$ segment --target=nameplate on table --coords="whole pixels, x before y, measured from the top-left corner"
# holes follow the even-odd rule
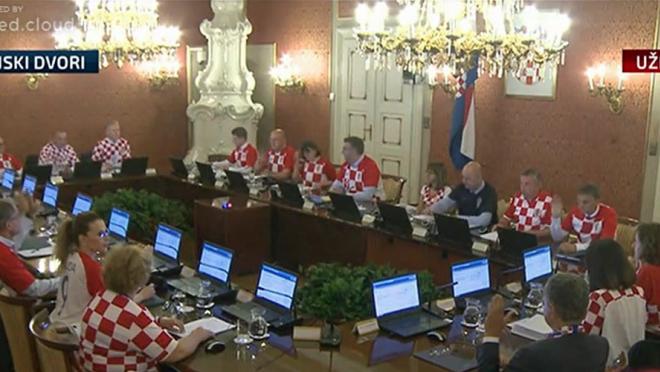
[[[63,177],[59,176],[53,176],[52,178],[51,176],[50,182],[54,185],[58,185],[64,183],[64,181]]]
[[[450,297],[449,298],[441,299],[436,301],[436,306],[440,309],[446,312],[450,312],[454,310],[456,306],[455,307],[455,303],[454,298]]]
[[[315,204],[312,202],[308,200],[306,200],[303,205],[303,210],[313,211],[315,207]]]
[[[157,170],[154,168],[148,168],[147,170],[146,168],[145,175],[148,176],[156,176],[157,174]]]
[[[357,322],[355,324],[352,331],[356,333],[360,336],[375,332],[379,330],[378,321],[374,318],[369,319]]]
[[[259,189],[257,188],[250,188],[249,193],[250,196],[259,196]]]
[[[472,246],[472,251],[476,253],[485,254],[487,254],[490,247],[488,243],[483,242],[475,241]]]
[[[104,180],[110,179],[114,178],[113,177],[112,173],[108,172],[103,172],[105,173],[101,173],[100,177]]]
[[[420,226],[417,226],[413,228],[412,236],[413,235],[414,237],[425,238],[426,238],[428,234],[428,229],[424,227]]]
[[[362,218],[361,223],[364,225],[373,225],[375,221],[375,216],[369,214],[365,214]]]
[[[254,297],[255,296],[251,293],[241,289],[240,288],[236,296],[236,301],[242,303],[251,302]]]
[[[320,341],[321,335],[321,327],[299,326],[295,326],[293,330],[293,339],[303,341]]]

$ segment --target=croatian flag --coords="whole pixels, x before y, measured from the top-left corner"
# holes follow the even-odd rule
[[[451,126],[449,150],[449,154],[455,167],[460,170],[470,161],[474,159],[475,155],[476,131],[474,100],[474,93],[475,83],[478,77],[478,70],[476,60],[475,67],[465,73],[458,80],[458,90],[456,94]]]

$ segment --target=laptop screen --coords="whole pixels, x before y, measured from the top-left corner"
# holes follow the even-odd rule
[[[130,214],[123,210],[117,208],[113,208],[110,216],[108,229],[111,233],[124,239],[126,238],[129,224],[130,220]]]
[[[92,203],[92,199],[90,196],[83,194],[79,193],[76,198],[74,204],[72,211],[72,214],[75,216],[81,213],[87,212],[91,210]]]
[[[525,281],[529,282],[541,277],[543,277],[551,274],[553,269],[552,264],[551,247],[548,245],[528,250],[523,253],[524,267]]]
[[[374,308],[376,317],[381,317],[393,313],[412,308],[418,307],[420,303],[417,278],[416,274],[409,274],[396,277],[373,282],[372,285],[372,290],[374,302]]]
[[[36,188],[37,179],[33,176],[27,175],[24,178],[22,188],[22,192],[26,194],[31,196],[33,195]]]
[[[47,183],[45,187],[42,199],[42,201],[44,204],[54,208],[56,208],[57,204],[58,194],[59,190],[58,187],[50,183]]]
[[[297,276],[267,264],[263,264],[260,275],[259,281],[256,292],[256,297],[262,298],[290,310],[293,304],[293,298],[297,282]]]
[[[181,243],[182,233],[177,229],[161,224],[159,223],[154,244],[154,251],[173,260],[178,260],[180,244]]]
[[[490,289],[490,281],[489,264],[487,258],[481,258],[458,264],[452,265],[451,269],[452,273],[452,282],[456,283],[453,287],[454,297],[460,297],[469,294]]]
[[[198,268],[198,272],[219,281],[223,283],[227,283],[233,257],[233,253],[217,245],[205,241],[203,244],[201,257]]]
[[[2,183],[2,187],[7,190],[12,190],[13,188],[15,177],[15,171],[11,169],[5,169],[3,174]]]

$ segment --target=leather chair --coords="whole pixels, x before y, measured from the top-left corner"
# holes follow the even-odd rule
[[[615,239],[623,248],[626,254],[626,256],[630,257],[634,255],[633,244],[635,239],[635,235],[639,222],[638,220],[626,217],[619,217],[616,230]]]
[[[72,372],[78,370],[75,358],[74,353],[78,348],[78,336],[70,333],[59,333],[49,321],[47,309],[43,309],[33,317],[29,324],[30,331],[36,340],[36,348],[42,371],[65,372]]]
[[[0,313],[11,352],[14,368],[16,372],[24,372],[40,371],[40,367],[36,350],[35,341],[28,329],[28,325],[32,316],[32,311],[37,299],[17,296],[9,296],[0,292]]]
[[[404,186],[407,181],[406,178],[401,177],[392,175],[386,175],[384,174],[381,176],[382,180],[382,185],[385,199],[384,201],[389,203],[396,204],[400,203]]]

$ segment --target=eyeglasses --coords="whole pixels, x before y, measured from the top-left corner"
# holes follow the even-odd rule
[[[98,233],[98,236],[101,238],[105,238],[109,236],[109,231],[107,230],[103,230]]]

